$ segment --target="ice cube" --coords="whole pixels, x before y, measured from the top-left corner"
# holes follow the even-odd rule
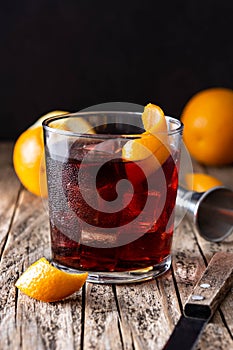
[[[118,138],[113,138],[115,139],[105,140],[95,145],[92,149],[95,152],[101,152],[106,154],[117,155],[119,158],[119,155],[121,152],[122,147],[124,142],[122,139]]]
[[[87,227],[86,231],[85,228],[82,230],[80,243],[84,245],[93,247],[98,248],[110,248],[118,245],[117,241],[118,239],[118,233],[117,235],[118,228],[114,229],[106,230],[94,227],[91,227],[90,231]]]

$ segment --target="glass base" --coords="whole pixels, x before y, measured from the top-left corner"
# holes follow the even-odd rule
[[[170,269],[171,263],[171,256],[169,255],[159,264],[142,269],[128,271],[120,272],[103,272],[87,271],[88,275],[87,282],[102,284],[121,284],[141,282],[153,279],[163,274]],[[85,271],[78,270],[67,267],[57,263],[53,262],[53,265],[62,270],[67,272],[74,273],[84,273]]]

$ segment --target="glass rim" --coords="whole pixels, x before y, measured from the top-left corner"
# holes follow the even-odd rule
[[[59,120],[63,119],[67,119],[70,117],[77,117],[81,118],[83,116],[95,116],[106,114],[112,114],[121,115],[123,114],[128,115],[132,115],[141,116],[142,112],[117,111],[112,110],[107,111],[87,111],[81,112],[83,111],[62,114],[46,118],[42,123],[42,126],[44,130],[57,134],[65,136],[96,138],[101,138],[105,139],[112,138],[141,138],[142,133],[138,134],[139,133],[123,134],[122,133],[116,134],[102,134],[100,133],[94,134],[82,132],[78,132],[67,130],[65,130],[54,127],[49,126],[50,123]],[[173,122],[177,127],[167,132],[158,132],[152,134],[159,135],[168,134],[168,136],[177,134],[181,134],[184,126],[181,120],[174,117],[165,115],[166,121]]]

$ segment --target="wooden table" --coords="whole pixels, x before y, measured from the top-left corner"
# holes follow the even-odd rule
[[[2,142],[0,146],[0,223],[1,281],[0,314],[0,349],[8,350],[17,349],[62,349],[66,350],[83,349],[138,349],[162,349],[180,316],[183,305],[205,267],[215,252],[220,251],[233,251],[233,236],[221,243],[210,243],[201,238],[190,223],[183,220],[174,233],[173,256],[173,261],[171,270],[155,280],[138,284],[120,285],[100,285],[88,283],[78,292],[67,299],[57,303],[43,303],[30,298],[20,292],[14,285],[17,279],[28,266],[42,256],[50,257],[50,250],[48,217],[46,207],[41,199],[31,194],[22,187],[15,174],[12,165],[12,143]],[[207,350],[233,349],[233,295],[230,291],[203,333],[198,345],[198,349]],[[196,165],[195,169],[218,176],[228,186],[233,188],[233,167],[215,168],[204,168]]]

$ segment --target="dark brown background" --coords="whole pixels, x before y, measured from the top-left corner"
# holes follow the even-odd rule
[[[233,88],[233,70],[232,29],[233,1],[198,0],[154,1],[119,1],[37,0],[17,1],[2,2],[0,13],[1,62],[0,67],[1,86],[0,101],[1,118],[0,139],[15,139],[26,128],[40,116],[55,109],[74,111],[96,104],[115,101],[131,102],[143,105],[149,102],[159,104],[168,115],[179,116],[187,100],[197,91],[214,86],[223,86]],[[9,126],[3,127],[4,121]]]

